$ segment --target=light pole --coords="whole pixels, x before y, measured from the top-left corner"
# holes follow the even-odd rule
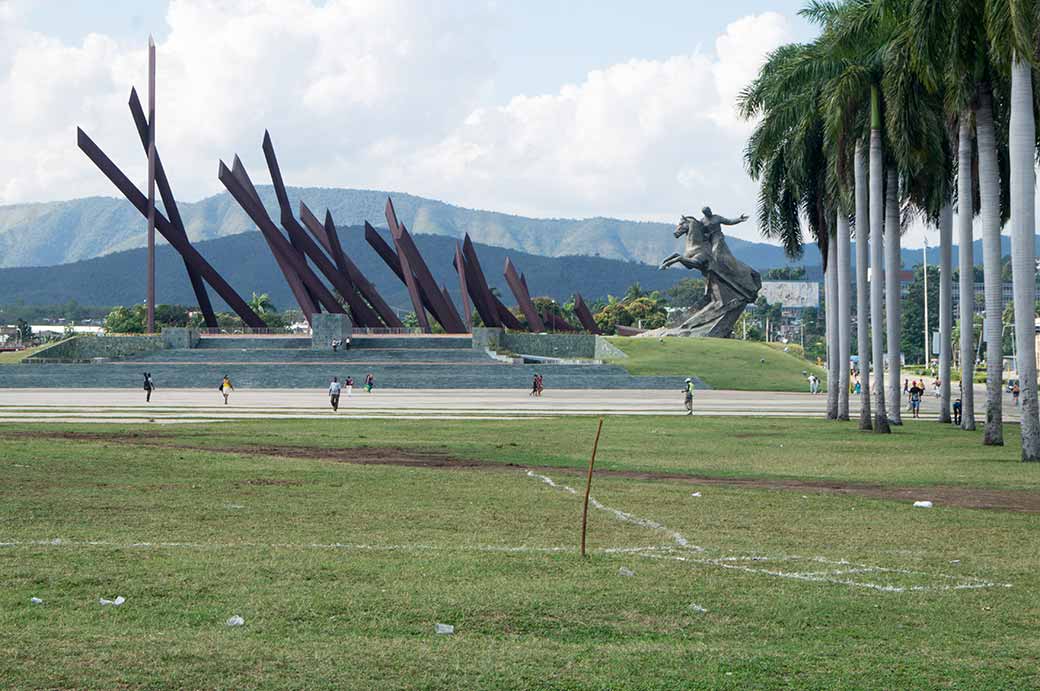
[[[153,39],[149,35],[148,54],[148,120],[147,211],[147,301],[146,310],[147,320],[146,333],[155,333],[155,186],[156,164],[155,144],[156,122],[155,118],[156,82],[156,51]]]
[[[924,362],[926,370],[930,370],[930,341],[928,311],[928,287],[927,238],[925,235],[923,250],[923,277],[924,281],[923,285],[924,303]]]

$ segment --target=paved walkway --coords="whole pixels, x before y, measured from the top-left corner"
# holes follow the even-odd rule
[[[320,390],[255,389],[235,391],[226,407],[219,392],[196,389],[159,389],[153,394],[151,403],[145,403],[143,391],[128,389],[0,389],[0,422],[198,422],[243,419],[326,418],[331,417],[441,419],[513,419],[565,415],[614,414],[637,415],[684,415],[681,392],[650,390],[547,390],[541,398],[530,397],[525,390],[426,390],[378,389],[371,394],[356,390],[351,397],[343,396],[338,414],[331,411],[326,394]],[[694,415],[796,417],[823,417],[826,409],[826,394],[819,394],[708,390],[697,392]],[[924,402],[922,416],[926,419],[936,419],[939,400],[929,397]],[[1005,403],[1005,421],[1017,421],[1018,416],[1009,399]],[[858,399],[851,399],[853,420],[858,416]],[[976,401],[984,401],[984,392],[978,392]],[[903,412],[904,422],[910,414]]]

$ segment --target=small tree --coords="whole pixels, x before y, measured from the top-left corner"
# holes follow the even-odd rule
[[[262,316],[266,313],[275,311],[275,307],[268,294],[264,293],[258,294],[253,292],[248,304],[253,311]]]
[[[103,325],[104,331],[108,333],[145,333],[145,307],[141,305],[136,305],[130,308],[122,306],[115,307],[105,318]]]
[[[33,334],[31,326],[23,319],[19,318],[16,323],[16,326],[20,340],[24,343],[32,339]]]

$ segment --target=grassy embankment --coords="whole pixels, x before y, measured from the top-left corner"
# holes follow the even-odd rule
[[[800,356],[800,347],[790,345],[790,352],[783,352],[783,345],[731,339],[670,337],[664,339],[616,337],[609,340],[629,356],[615,361],[634,375],[651,375],[698,376],[710,386],[718,389],[803,392],[807,390],[807,373],[815,373],[826,384],[826,371]]]

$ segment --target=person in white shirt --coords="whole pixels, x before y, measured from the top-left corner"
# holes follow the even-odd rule
[[[332,382],[330,383],[328,391],[330,398],[331,405],[334,411],[338,411],[338,408],[341,391],[341,385],[336,377],[333,377]]]

